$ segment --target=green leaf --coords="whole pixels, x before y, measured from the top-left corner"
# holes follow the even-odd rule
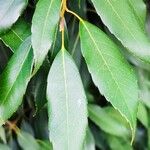
[[[101,30],[89,23],[84,21],[80,23],[80,29],[81,45],[82,53],[86,61],[89,70],[92,76],[93,81],[100,91],[113,106],[115,108],[124,116],[129,123],[132,131],[132,139],[135,135],[136,123],[137,110],[138,104],[138,92],[137,81],[136,76],[134,71],[123,57],[118,48]]]
[[[11,148],[4,144],[0,144],[0,149],[3,150],[11,150]]]
[[[136,4],[131,7],[131,3],[130,5],[129,2],[129,0],[101,0],[102,1],[96,0],[92,0],[97,12],[100,16],[105,25],[109,28],[109,29],[121,42],[129,51],[131,53],[139,59],[144,61],[150,63],[150,53],[149,49],[150,45],[150,41],[141,27],[141,26],[138,20],[137,21],[137,16],[142,17],[137,13],[139,9],[136,7],[143,7],[143,5],[137,4]],[[130,4],[131,2],[133,5],[133,0],[130,0]],[[137,1],[134,3],[138,3]],[[137,14],[135,17],[135,13]],[[135,11],[136,9],[136,13]]]
[[[32,42],[33,50],[34,54],[35,64],[34,72],[36,72],[42,64],[52,44],[56,26],[57,26],[59,20],[60,8],[61,4],[61,0],[39,0],[37,4],[35,12],[33,17],[32,24],[31,33],[32,31]]]
[[[137,116],[141,123],[148,129],[148,114],[145,106],[141,103],[140,103],[138,108],[138,112]]]
[[[111,149],[112,150],[118,150],[116,149],[121,150],[133,150],[133,149],[129,142],[124,140],[125,139],[118,138],[114,136],[109,136],[108,134],[107,138],[109,145]]]
[[[62,49],[58,54],[55,59],[50,70],[48,77],[48,81],[47,94],[49,114],[49,121],[50,139],[53,145],[53,148],[57,150],[57,149],[66,150],[78,150],[82,148],[84,139],[86,133],[87,119],[87,113],[86,98],[82,83],[76,66],[70,55],[69,55],[65,49]]]
[[[50,142],[46,141],[43,141],[39,140],[37,141],[40,146],[40,150],[53,150],[52,145]]]
[[[21,19],[20,18],[17,22],[8,32],[1,36],[2,41],[4,42],[6,46],[8,46],[14,53],[24,41],[27,37],[31,35],[30,28],[29,28],[30,26],[24,21],[26,20]]]
[[[18,140],[19,144],[22,148],[24,150],[41,150],[40,147],[40,145],[39,145],[34,137],[28,133],[23,131],[20,131],[18,134]]]
[[[30,38],[27,38],[12,57],[8,63],[6,67],[0,77],[0,121],[0,125],[1,125],[16,111],[18,107],[21,103],[26,90],[27,85],[30,79],[32,69],[33,61],[33,55],[31,47],[31,43]]]
[[[0,34],[10,28],[17,20],[21,14],[23,10],[27,5],[28,1],[26,0],[4,0],[6,1],[1,0],[0,3]]]
[[[143,30],[144,31],[145,31],[145,27],[146,15],[146,6],[143,0],[127,0],[129,5],[131,8],[136,18],[140,25]]]
[[[116,119],[109,115],[106,110],[101,108],[101,107],[94,105],[89,105],[88,109],[89,111],[89,115],[90,119],[104,131],[107,133],[120,137],[128,137],[129,133],[129,131],[123,123],[122,125],[122,122]]]
[[[84,150],[95,150],[95,143],[94,138],[92,134],[92,133],[88,127],[88,129],[86,133],[86,137],[85,141]]]

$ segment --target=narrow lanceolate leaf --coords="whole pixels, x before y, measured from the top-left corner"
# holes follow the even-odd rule
[[[136,5],[131,7],[131,4],[129,4],[129,0],[92,0],[97,12],[100,16],[105,25],[109,28],[109,29],[122,43],[129,51],[131,53],[139,59],[146,62],[150,63],[150,41],[145,34],[145,33],[141,27],[141,23],[137,20],[137,16],[141,18],[139,15],[135,15],[135,10],[138,11],[137,8],[137,4]],[[139,3],[137,1],[136,2],[136,3]],[[141,6],[142,8],[141,4],[139,7]]]
[[[4,70],[0,77],[0,120],[0,125],[2,125],[17,109],[19,105],[20,105],[26,90],[27,85],[29,81],[32,69],[33,59],[33,55],[31,47],[31,42],[29,37],[19,48],[16,52],[12,57],[8,63],[8,64]]]
[[[26,6],[28,2],[27,0],[0,0],[0,34],[8,29],[14,24],[21,14],[23,10]]]
[[[42,64],[52,44],[53,38],[55,31],[55,29],[57,25],[59,20],[60,8],[61,4],[61,0],[39,0],[39,2],[37,4],[35,12],[33,17],[32,24],[32,29],[31,27],[32,35],[32,43],[34,55],[35,63],[35,68],[34,72],[36,72]]]
[[[85,136],[86,132],[87,120],[87,113],[86,98],[81,80],[76,66],[70,55],[67,53],[65,49],[62,49],[58,54],[55,59],[52,65],[48,78],[47,96],[48,102],[49,108],[48,106],[49,112],[49,120],[50,140],[52,141],[53,147],[54,149],[59,150],[59,149],[64,150],[78,150],[82,149]]]
[[[18,49],[20,45],[24,42],[27,37],[31,35],[30,28],[28,27],[30,27],[23,19],[19,19],[21,20],[18,20],[16,24],[6,33],[0,37],[5,44],[7,46],[14,52]]]
[[[86,61],[89,70],[92,76],[93,82],[94,80],[95,85],[97,85],[100,91],[113,106],[124,116],[129,123],[132,130],[132,137],[134,137],[135,133],[136,123],[136,119],[138,103],[138,92],[137,81],[136,76],[133,70],[123,57],[118,48],[102,31],[93,25],[87,22],[81,22],[80,25],[80,31],[81,45],[82,53]]]

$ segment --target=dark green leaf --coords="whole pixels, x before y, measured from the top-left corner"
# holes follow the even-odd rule
[[[0,77],[0,120],[0,125],[1,125],[16,111],[18,107],[21,103],[26,90],[26,88],[31,76],[32,67],[33,63],[33,56],[31,46],[30,38],[29,38],[23,42],[23,43],[12,57],[9,62],[5,69]]]
[[[7,33],[1,36],[1,38],[6,45],[14,52],[15,52],[24,41],[27,37],[31,35],[30,29],[28,24],[24,21],[26,20],[20,19]]]

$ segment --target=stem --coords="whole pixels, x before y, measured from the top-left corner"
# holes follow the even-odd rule
[[[66,11],[67,12],[73,15],[77,18],[82,22],[83,22],[83,19],[74,12],[68,9],[67,6],[67,0],[62,0],[61,6],[61,10],[60,17],[61,17],[60,24],[60,30],[62,33],[62,49],[66,48],[65,47],[64,44],[65,46],[64,41],[64,25],[65,23],[64,24],[65,20],[64,17],[65,19],[64,15]]]

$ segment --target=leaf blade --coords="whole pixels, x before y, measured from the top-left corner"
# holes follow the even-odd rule
[[[0,1],[0,34],[1,34],[8,29],[14,24],[21,14],[24,9],[27,5],[28,1],[27,3],[27,0],[6,0],[4,1]]]
[[[32,67],[33,63],[33,56],[31,46],[30,38],[27,38],[27,39],[20,47],[12,57],[9,62],[4,71],[0,77],[0,85],[2,85],[0,88],[0,125],[1,125],[16,111],[18,107],[21,103],[24,93],[25,95],[26,88],[31,76]]]
[[[49,106],[49,122],[50,138],[52,142],[54,150],[55,149],[59,149],[66,150],[73,149],[71,150],[81,149],[83,145],[83,142],[85,135],[87,123],[86,97],[83,88],[81,80],[79,76],[79,74],[75,65],[72,59],[69,54],[65,50],[61,50],[59,53],[56,57],[54,61],[49,74],[48,79],[47,97]],[[74,138],[71,137],[73,136]]]
[[[110,0],[104,0],[100,1],[100,2],[96,0],[92,0],[97,12],[106,26],[107,26],[111,33],[115,35],[133,56],[135,56],[139,59],[147,63],[150,63],[150,53],[149,49],[150,45],[150,41],[145,33],[141,27],[139,21],[138,21],[136,16],[138,16],[137,14],[135,17],[135,13],[136,12],[131,9],[131,5],[129,5],[129,1],[119,0],[120,1]],[[138,7],[134,6],[132,6],[133,9],[134,7],[134,10]],[[111,15],[111,20],[110,18]]]
[[[34,72],[38,72],[37,71],[42,64],[52,44],[53,37],[55,32],[55,29],[58,23],[59,19],[59,14],[61,3],[61,1],[59,0],[39,0],[39,1],[37,4],[36,8],[32,21],[32,25],[31,29],[32,35],[32,43],[34,55],[35,63],[35,67]]]
[[[84,22],[80,22],[80,31],[81,47],[82,53],[86,61],[89,70],[92,76],[92,78],[95,84],[98,88],[102,95],[104,95],[109,102],[122,114],[129,123],[131,128],[132,134],[132,139],[135,135],[136,123],[136,119],[138,104],[138,91],[137,80],[135,74],[135,73],[128,63],[125,60],[119,50],[117,46],[99,29],[93,25],[87,22],[83,21]],[[132,91],[133,95],[128,95]]]

